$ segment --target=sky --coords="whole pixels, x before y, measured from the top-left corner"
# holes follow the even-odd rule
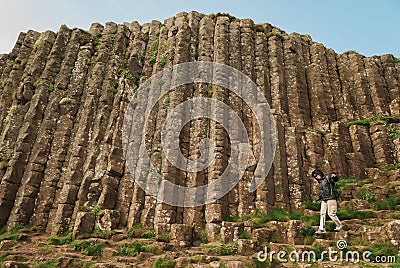
[[[206,14],[221,12],[227,13],[239,18],[251,18],[256,23],[269,23],[289,33],[294,32],[311,35],[313,40],[333,49],[339,54],[349,50],[354,50],[366,56],[392,54],[396,57],[400,57],[400,1],[394,0],[367,1],[363,0],[333,0],[329,1],[319,0],[208,0],[154,0],[150,1],[122,0],[113,1],[95,0],[38,0],[34,1],[26,0],[0,0],[0,53],[7,53],[11,51],[18,36],[19,32],[31,29],[41,32],[48,30],[57,31],[63,23],[72,28],[88,29],[93,22],[99,22],[104,25],[109,20],[117,23],[138,21],[142,24],[155,19],[161,21],[183,11],[189,12],[193,10]]]

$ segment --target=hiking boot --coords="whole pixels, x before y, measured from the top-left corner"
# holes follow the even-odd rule
[[[341,227],[337,227],[333,230],[336,232],[339,232],[343,230],[344,229],[340,226]]]
[[[320,235],[320,234],[324,234],[327,232],[325,230],[317,229],[319,230],[315,232],[315,234]]]

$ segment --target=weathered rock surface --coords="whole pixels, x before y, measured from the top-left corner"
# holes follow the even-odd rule
[[[108,23],[104,26],[96,23],[87,31],[61,26],[58,33],[29,31],[20,35],[11,53],[0,56],[0,226],[35,225],[54,235],[74,230],[74,236],[90,232],[97,227],[103,231],[140,225],[155,229],[156,238],[165,239],[167,234],[174,245],[186,247],[199,238],[203,230],[209,241],[221,239],[227,243],[240,241],[240,250],[247,256],[247,249],[260,246],[239,237],[246,229],[245,224],[226,222],[227,216],[246,216],[256,209],[265,213],[274,208],[298,210],[304,200],[311,200],[318,187],[310,178],[310,172],[317,166],[328,172],[334,171],[342,178],[353,177],[360,181],[368,176],[380,186],[398,180],[398,173],[382,172],[382,167],[397,167],[400,160],[400,63],[391,55],[368,57],[350,52],[339,55],[305,35],[288,34],[268,24],[257,25],[248,19],[241,20],[225,15],[205,16],[196,12],[178,14],[162,23],[155,21],[141,25],[136,22],[120,24]],[[248,75],[264,93],[273,112],[277,127],[277,149],[272,168],[262,186],[251,194],[248,190],[254,170],[249,168],[240,182],[224,197],[212,204],[197,207],[179,208],[163,204],[146,194],[131,178],[132,173],[141,172],[145,180],[151,178],[151,172],[142,169],[139,152],[147,150],[158,174],[179,185],[196,186],[215,181],[229,160],[229,140],[219,124],[202,118],[194,120],[183,128],[180,143],[182,154],[191,160],[200,157],[199,142],[205,138],[215,139],[217,163],[202,171],[191,173],[179,170],[163,157],[161,145],[162,125],[170,109],[188,98],[209,96],[225,102],[236,110],[249,134],[251,149],[259,148],[259,135],[248,107],[226,89],[198,84],[183,87],[169,92],[153,112],[145,134],[146,142],[135,146],[136,170],[129,170],[125,162],[122,146],[122,128],[125,109],[139,85],[162,68],[189,61],[214,61],[229,65]],[[300,224],[293,221],[285,239],[291,244],[298,244],[303,237],[299,234]],[[268,240],[272,237],[271,230],[250,230],[255,238]],[[342,190],[343,198],[349,200],[356,198],[355,188]],[[384,199],[390,193],[382,187],[376,195],[377,199]],[[367,209],[369,205],[362,201],[353,204],[359,209]],[[388,230],[393,240],[398,241],[397,233]],[[228,263],[227,267],[236,267],[234,263]]]

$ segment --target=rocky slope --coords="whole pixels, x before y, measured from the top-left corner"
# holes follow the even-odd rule
[[[253,213],[266,213],[280,207],[287,211],[303,211],[302,204],[316,193],[316,186],[308,174],[317,166],[328,172],[334,171],[342,178],[355,178],[355,183],[342,189],[342,199],[353,207],[366,209],[379,207],[380,201],[395,199],[399,189],[398,165],[400,158],[400,61],[391,55],[366,57],[351,51],[339,55],[305,35],[288,34],[268,24],[256,25],[249,19],[239,19],[223,14],[206,16],[192,12],[179,14],[161,23],[156,20],[140,26],[137,22],[120,24],[108,23],[104,26],[94,23],[88,31],[62,26],[57,33],[29,31],[20,35],[12,53],[0,55],[0,111],[1,115],[0,166],[0,226],[14,227],[32,225],[39,230],[56,235],[73,231],[74,237],[93,231],[95,227],[108,231],[140,225],[144,228],[154,229],[158,240],[167,234],[175,246],[189,246],[200,242],[203,230],[209,242],[223,238],[230,219],[244,217]],[[252,170],[247,170],[243,180],[226,196],[213,204],[191,208],[179,208],[159,203],[133,183],[123,156],[121,133],[124,111],[138,86],[158,71],[169,66],[190,61],[214,61],[232,66],[250,77],[264,92],[274,113],[277,129],[277,148],[273,166],[262,186],[254,194],[247,191]],[[223,169],[226,161],[205,171],[192,174],[176,170],[163,160],[160,150],[160,124],[168,112],[166,105],[159,105],[145,134],[152,160],[163,174],[180,185],[201,185],[216,178]],[[238,111],[248,131],[252,148],[257,148],[257,132],[248,109],[225,89],[192,85],[181,94],[174,92],[168,95],[168,106],[174,107],[185,99],[198,96],[211,96],[232,105]],[[226,157],[229,144],[217,124],[199,118],[184,128],[180,148],[186,157],[195,158],[198,154],[198,140],[209,137],[222,141],[216,153]],[[235,221],[236,241],[242,227]],[[397,210],[396,204],[388,209]],[[247,226],[250,233],[255,231]]]

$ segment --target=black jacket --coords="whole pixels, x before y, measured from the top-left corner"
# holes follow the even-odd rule
[[[322,201],[332,200],[336,200],[337,198],[334,188],[335,186],[335,182],[338,181],[338,177],[331,174],[329,174],[324,176],[323,177],[320,181],[319,179],[319,184],[320,192],[316,200],[317,201],[324,200]]]

